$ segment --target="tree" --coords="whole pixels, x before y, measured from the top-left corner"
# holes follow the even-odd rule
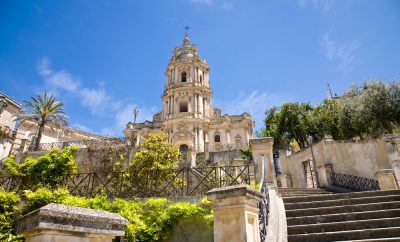
[[[136,152],[130,166],[130,172],[136,176],[137,180],[140,185],[144,185],[150,178],[154,185],[160,185],[161,180],[165,178],[169,178],[174,175],[174,170],[181,159],[181,156],[179,152],[178,146],[177,146],[169,142],[168,143],[167,134],[162,132],[156,133],[150,133],[144,140],[138,152]]]
[[[311,115],[313,109],[311,105],[307,103],[302,103],[295,102],[291,103],[285,103],[280,107],[273,107],[267,110],[266,113],[265,126],[266,124],[265,132],[263,132],[266,136],[270,136],[274,137],[274,146],[275,150],[277,150],[285,147],[285,145],[289,143],[293,140],[297,142],[301,149],[302,148],[306,147],[307,141],[308,136],[312,135],[315,136],[316,132],[312,124]]]
[[[68,119],[64,112],[63,106],[64,106],[63,102],[56,101],[54,96],[52,95],[49,97],[45,91],[43,97],[39,95],[36,98],[31,96],[31,101],[24,101],[25,107],[21,116],[17,120],[22,123],[29,121],[33,122],[38,124],[38,134],[34,149],[36,152],[39,148],[39,145],[41,140],[44,129],[46,125],[54,126],[60,128],[64,126],[68,126]]]

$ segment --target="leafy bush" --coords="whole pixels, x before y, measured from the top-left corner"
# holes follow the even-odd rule
[[[151,198],[145,201],[129,201],[121,199],[109,200],[104,196],[100,196],[93,198],[88,198],[78,197],[70,195],[66,189],[57,189],[52,191],[45,188],[41,188],[34,192],[29,190],[25,191],[26,201],[22,212],[27,213],[46,205],[49,203],[58,203],[72,206],[76,206],[101,210],[117,213],[126,218],[129,222],[126,229],[126,233],[125,237],[126,241],[159,241],[168,238],[171,234],[174,223],[180,218],[189,217],[199,217],[212,228],[213,215],[211,209],[211,203],[205,198],[198,204],[194,204],[183,202],[172,202],[164,198]]]
[[[53,188],[57,187],[62,181],[65,175],[72,173],[77,172],[77,165],[74,159],[73,155],[77,149],[77,147],[68,147],[64,148],[60,151],[56,148],[52,149],[51,151],[40,157],[34,160],[32,157],[27,157],[23,163],[19,164],[14,164],[14,157],[12,156],[6,159],[5,164],[9,174],[11,175],[28,176],[35,179],[31,179],[30,182],[35,183],[35,180],[39,185],[48,187]]]
[[[15,220],[19,215],[19,211],[17,206],[20,201],[20,197],[13,192],[8,193],[0,190],[0,241],[19,241],[20,236],[14,236],[16,227]]]

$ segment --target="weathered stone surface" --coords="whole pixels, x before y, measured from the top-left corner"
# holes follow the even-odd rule
[[[214,242],[260,242],[258,213],[259,215],[258,203],[264,196],[264,195],[249,187],[244,185],[238,185],[236,186],[231,186],[223,188],[219,188],[213,189],[207,193],[209,200],[213,201],[214,221]]]
[[[219,188],[215,188],[207,192],[206,195],[207,195],[209,200],[213,200],[222,199],[232,198],[242,196],[246,196],[250,198],[259,199],[265,198],[263,194],[250,187],[246,185],[234,185],[236,186],[231,186]]]
[[[70,240],[77,241],[93,241],[89,238],[98,238],[94,241],[111,241],[111,239],[116,236],[123,236],[125,233],[125,227],[128,222],[125,218],[113,213],[91,209],[70,206],[51,203],[28,214],[17,220],[18,226],[17,232],[24,234],[28,241],[38,241],[50,239],[53,241]],[[103,240],[98,240],[99,238],[103,238]]]

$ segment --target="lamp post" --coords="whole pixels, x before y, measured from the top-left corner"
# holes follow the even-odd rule
[[[1,114],[7,107],[7,105],[8,105],[4,96],[0,96],[0,116]]]
[[[134,118],[134,123],[136,123],[136,119],[139,112],[139,110],[136,106],[133,110]]]

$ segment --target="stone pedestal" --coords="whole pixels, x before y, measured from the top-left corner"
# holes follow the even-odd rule
[[[374,174],[379,183],[381,190],[384,190],[399,189],[395,178],[394,171],[391,169],[383,169],[385,170],[380,170]]]
[[[291,180],[291,176],[287,174],[279,174],[278,177],[280,179],[282,188],[290,188],[292,187]]]
[[[265,163],[264,169],[264,173],[266,177],[267,182],[273,186],[277,186],[277,181],[275,171],[275,167],[273,159],[273,155],[272,151],[273,145],[273,138],[269,137],[264,138],[250,139],[250,145],[253,158],[256,168],[256,182],[259,183],[261,182],[263,173],[262,168],[262,164],[263,158]]]
[[[325,164],[318,166],[318,168],[319,182],[321,187],[326,187],[332,185],[332,172],[333,172],[332,168],[332,164]]]
[[[26,242],[51,242],[55,241],[60,242],[111,242],[117,236],[124,236],[125,232],[125,228],[128,222],[126,219],[116,214],[108,212],[56,204],[51,203],[18,219],[18,227],[17,232],[24,234]]]
[[[214,223],[214,242],[260,242],[259,225],[259,218],[258,220],[259,211],[257,204],[264,196],[264,195],[253,189],[245,185],[239,185],[237,186],[231,186],[223,188],[217,188],[210,190],[207,194],[209,200],[213,201]]]
[[[390,163],[391,161],[392,168],[394,171],[397,183],[397,186],[400,187],[400,135],[396,134],[398,135],[394,135],[386,140],[386,148],[388,152]]]

